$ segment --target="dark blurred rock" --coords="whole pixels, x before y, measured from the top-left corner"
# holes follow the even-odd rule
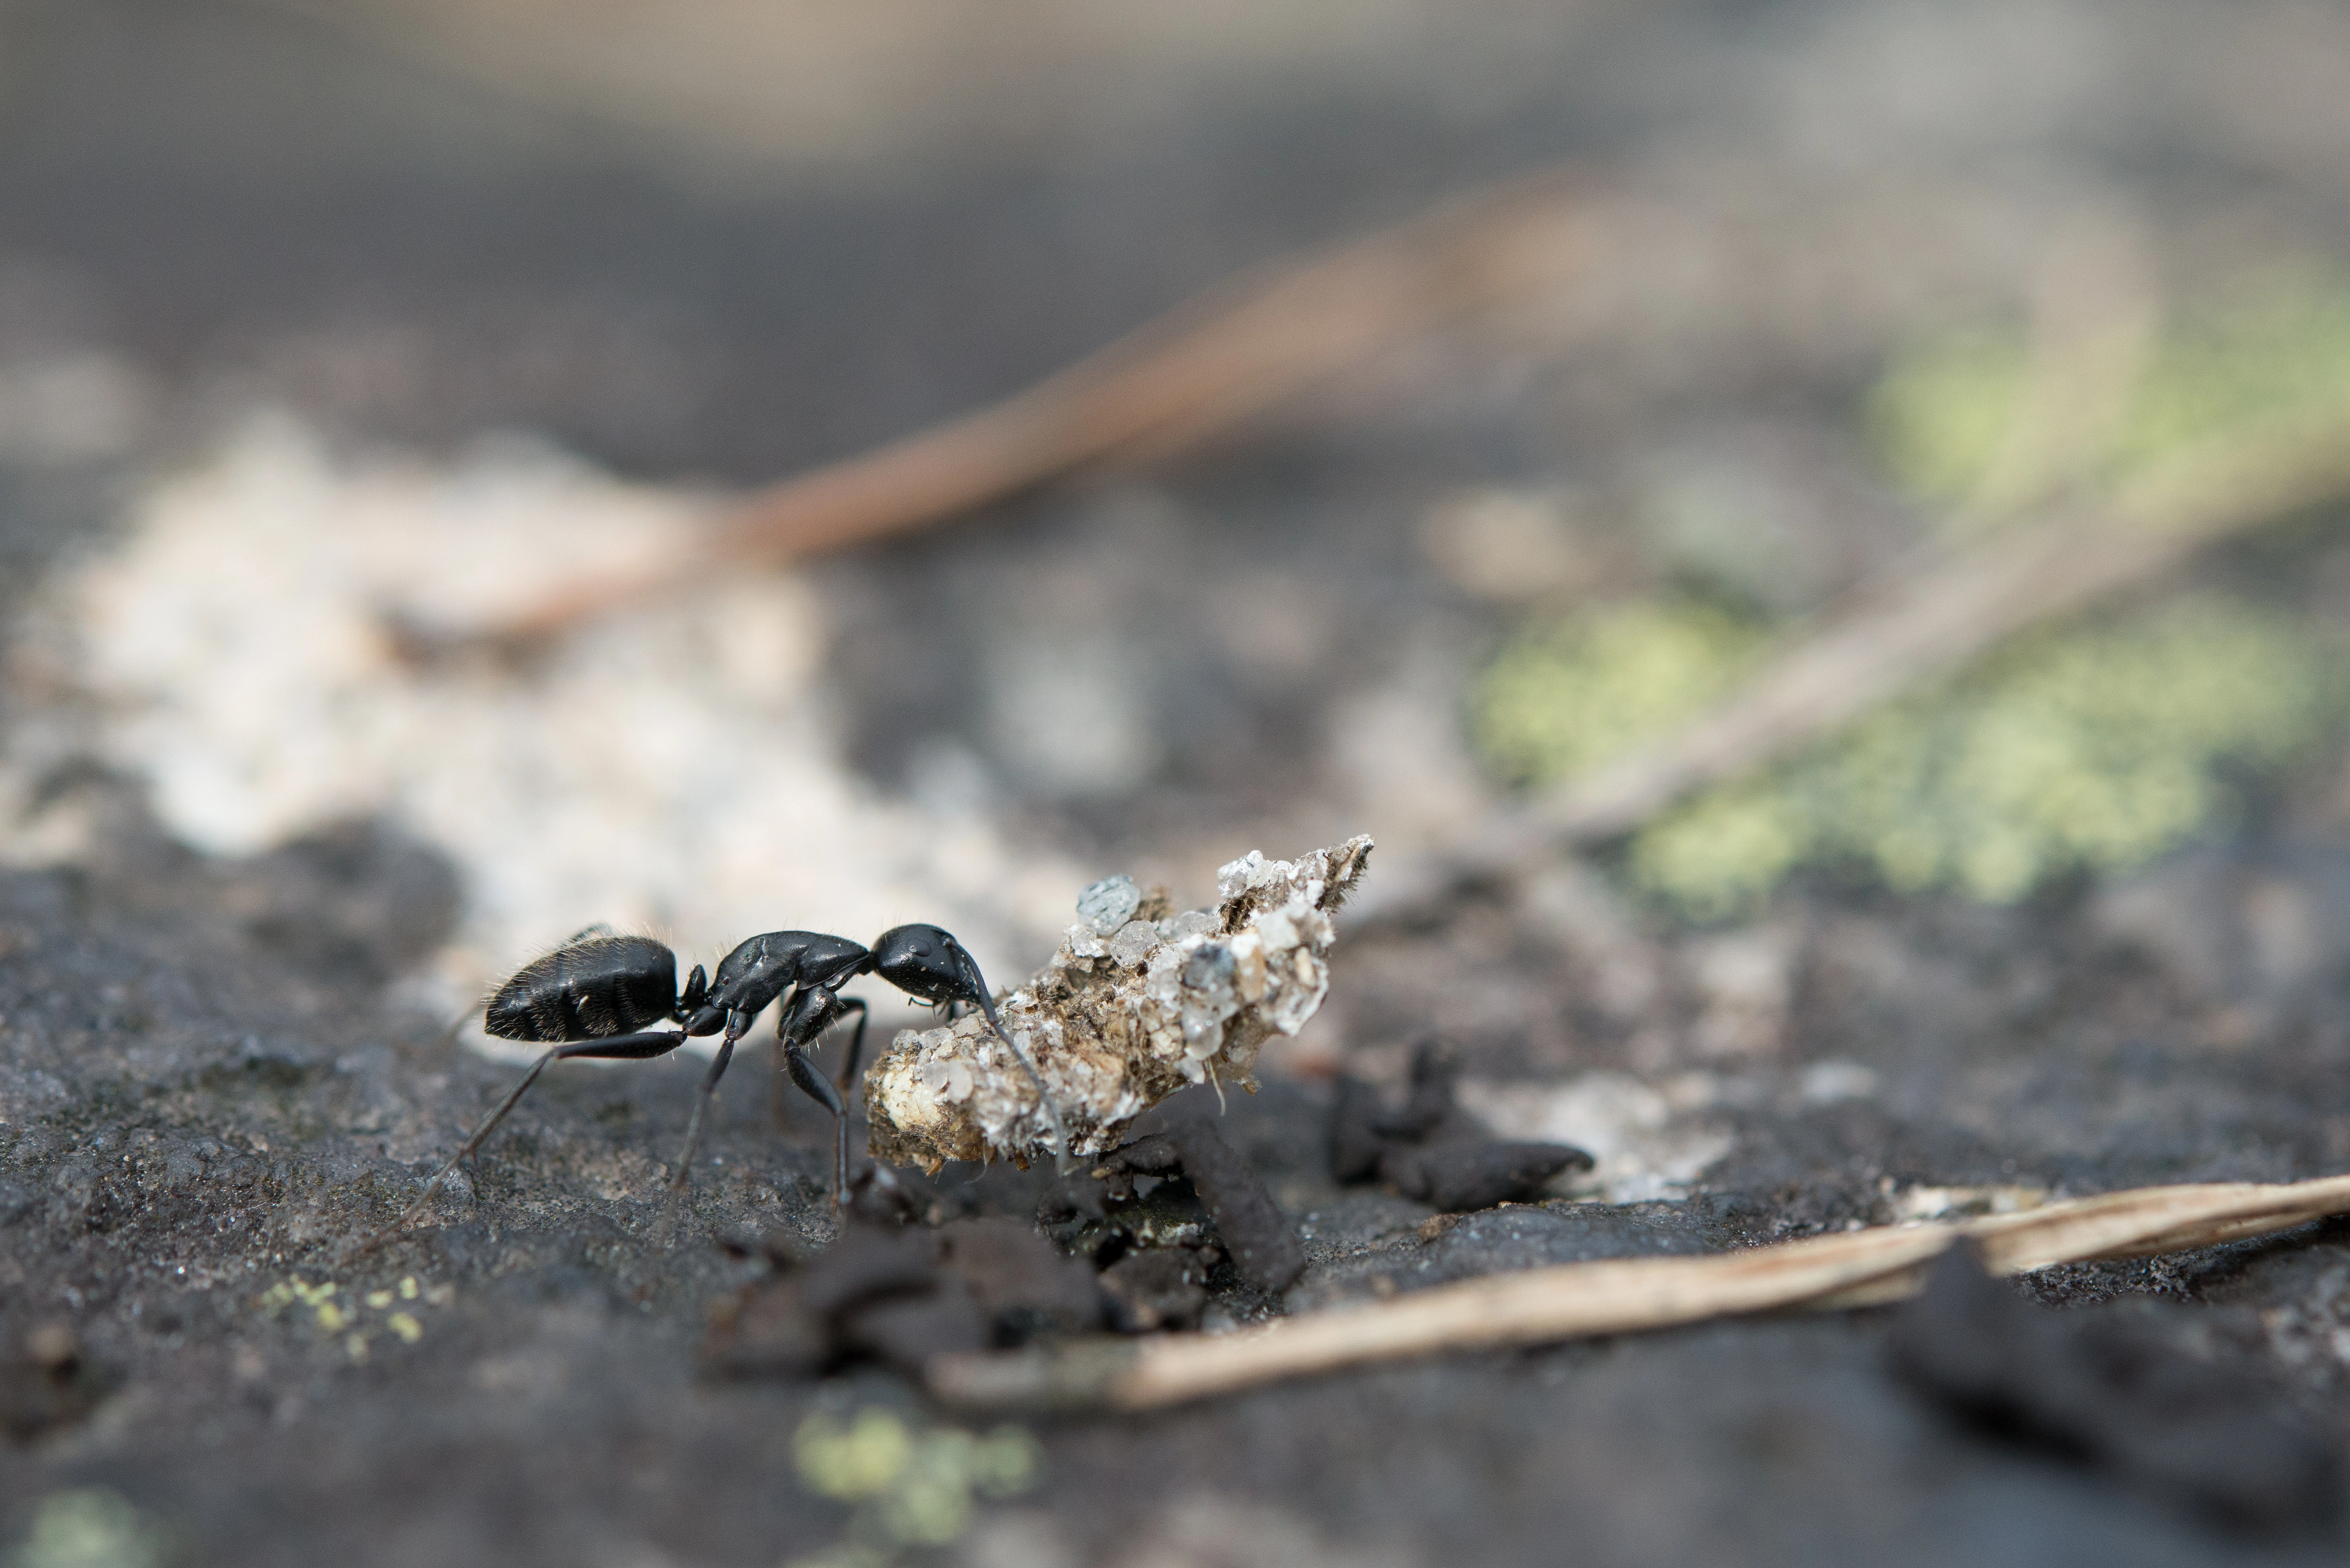
[[[1547,1143],[1481,1141],[1452,1143],[1424,1149],[1392,1147],[1381,1155],[1378,1177],[1403,1196],[1446,1212],[1475,1210],[1537,1196],[1551,1178],[1567,1169],[1590,1169],[1594,1158],[1581,1148]]]
[[[1407,1100],[1400,1109],[1374,1116],[1371,1129],[1384,1138],[1418,1142],[1428,1139],[1457,1116],[1455,1091],[1459,1072],[1458,1056],[1441,1040],[1424,1041],[1413,1054]]]
[[[803,1376],[816,1374],[857,1350],[886,1355],[907,1342],[907,1331],[886,1309],[904,1301],[928,1301],[943,1283],[937,1268],[935,1241],[928,1232],[889,1231],[851,1224],[827,1251],[777,1276],[746,1286],[712,1306],[704,1362],[718,1371],[739,1376]],[[869,1334],[859,1325],[868,1315],[880,1320]]]
[[[1083,1169],[1055,1178],[1038,1202],[1037,1216],[1040,1224],[1054,1225],[1078,1219],[1099,1222],[1106,1219],[1107,1189],[1104,1181]]]
[[[2185,1501],[2229,1526],[2257,1532],[2312,1527],[2333,1517],[2342,1474],[2341,1458],[2330,1444],[2277,1413],[2273,1393],[2249,1378],[2187,1355],[2140,1324],[2125,1323],[2095,1309],[2067,1313],[2034,1306],[1986,1272],[1972,1247],[1964,1244],[1950,1248],[1935,1265],[1925,1290],[1897,1319],[1892,1340],[1893,1364],[1908,1384],[1984,1434],[2101,1469],[2158,1495]]]
[[[844,1352],[867,1355],[910,1375],[918,1375],[926,1359],[934,1355],[979,1351],[990,1345],[989,1324],[970,1290],[958,1280],[944,1277],[924,1294],[883,1299],[843,1317],[837,1324],[837,1344]]]
[[[833,1325],[809,1308],[792,1280],[770,1280],[743,1289],[712,1303],[703,1352],[706,1366],[731,1376],[794,1378],[816,1375],[827,1366],[836,1352]]]
[[[851,1224],[830,1247],[789,1277],[807,1310],[826,1319],[836,1319],[867,1303],[895,1295],[927,1293],[938,1284],[935,1238],[924,1231],[884,1231]]]
[[[1102,1168],[1120,1176],[1180,1174],[1188,1179],[1214,1223],[1215,1231],[1244,1280],[1258,1289],[1272,1293],[1286,1289],[1305,1269],[1305,1252],[1295,1231],[1255,1173],[1203,1116],[1151,1113],[1135,1123],[1145,1133],[1104,1159]]]
[[[922,1194],[916,1189],[918,1180],[912,1174],[877,1161],[861,1166],[851,1178],[847,1208],[851,1218],[860,1224],[886,1229],[900,1229],[921,1219],[925,1206]]]
[[[1083,1333],[1098,1327],[1102,1313],[1093,1270],[1085,1262],[1066,1256],[1030,1225],[1007,1218],[979,1218],[952,1222],[937,1231],[940,1266],[969,1289],[999,1343],[1018,1344],[1043,1333]]]
[[[1403,1196],[1445,1211],[1465,1211],[1536,1199],[1551,1178],[1566,1169],[1589,1169],[1595,1161],[1589,1153],[1571,1146],[1492,1140],[1458,1108],[1455,1099],[1456,1057],[1443,1041],[1422,1041],[1412,1059],[1409,1094],[1401,1108],[1387,1110],[1375,1088],[1351,1077],[1340,1077],[1331,1116],[1329,1145],[1331,1174],[1343,1183],[1377,1179]]]
[[[1110,1266],[1100,1275],[1100,1286],[1110,1303],[1111,1324],[1120,1332],[1134,1334],[1196,1327],[1209,1299],[1207,1278],[1212,1254],[1201,1248],[1172,1247],[1131,1254]]]
[[[852,1221],[830,1247],[804,1262],[794,1262],[788,1249],[766,1249],[782,1272],[723,1297],[713,1310],[704,1348],[705,1365],[729,1375],[795,1377],[814,1375],[843,1361],[869,1356],[912,1373],[932,1354],[1020,1344],[1044,1334],[1088,1332],[1100,1324],[1101,1308],[1091,1268],[1064,1255],[1024,1223],[1003,1218],[958,1220],[935,1230],[884,1228]]]
[[[79,1344],[70,1326],[59,1321],[41,1324],[24,1333],[15,1354],[0,1361],[0,1431],[22,1442],[79,1418],[95,1403],[95,1389]]]
[[[1341,1075],[1336,1082],[1330,1122],[1329,1165],[1332,1175],[1342,1183],[1374,1179],[1388,1141],[1378,1127],[1382,1105],[1377,1090],[1371,1085],[1349,1075]]]

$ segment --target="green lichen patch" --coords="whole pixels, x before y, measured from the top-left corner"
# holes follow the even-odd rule
[[[1789,873],[1805,866],[1851,869],[1899,890],[1950,889],[1987,901],[2012,901],[2065,870],[2126,868],[2183,840],[2226,810],[2225,764],[2275,769],[2320,740],[2335,718],[2325,643],[2295,618],[2228,598],[2199,596],[2138,616],[2043,634],[2015,644],[1968,672],[1891,703],[1841,734],[1755,778],[1707,792],[1651,823],[1633,838],[1625,864],[1635,887],[1685,916],[1716,919],[1749,910]],[[1478,709],[1479,737],[1498,766],[1533,783],[1565,775],[1608,754],[1564,747],[1555,741],[1556,714],[1628,706],[1627,691],[1655,688],[1648,670],[1610,665],[1617,641],[1566,635],[1526,646],[1508,667],[1507,701]],[[1717,659],[1703,674],[1682,672],[1671,691],[1721,691],[1743,666],[1731,639],[1682,642],[1682,657]],[[1611,732],[1620,748],[1639,738],[1641,726],[1620,721]],[[1659,728],[1688,710],[1678,705],[1647,728]]]
[[[419,1314],[426,1307],[447,1307],[454,1303],[455,1288],[446,1283],[424,1286],[412,1275],[400,1278],[396,1285],[362,1293],[328,1281],[314,1284],[296,1275],[278,1282],[254,1298],[255,1306],[273,1318],[297,1305],[307,1309],[316,1329],[324,1336],[340,1336],[346,1354],[354,1363],[367,1363],[380,1327],[410,1345],[423,1338],[424,1324]]]
[[[1681,913],[1714,919],[1748,909],[1797,867],[1838,866],[1902,890],[1951,889],[1985,900],[2013,900],[2061,872],[2135,866],[2188,837],[2227,808],[2226,764],[2276,769],[2323,737],[2335,714],[2324,672],[2329,654],[2312,628],[2283,612],[2207,596],[2140,615],[2044,632],[1887,706],[1762,775],[1705,793],[1640,830],[1623,862],[1634,885]],[[1979,527],[2054,493],[2092,493],[2174,453],[2282,424],[2350,414],[2350,285],[2303,279],[2178,316],[2153,333],[2142,354],[2110,360],[2110,410],[2054,434],[2036,422],[2063,418],[2064,365],[2040,364],[2021,331],[1977,327],[1924,340],[1896,359],[1867,400],[1867,431],[1886,470],[1910,494]],[[1661,601],[1615,607],[1525,631],[1504,649],[1470,691],[1467,720],[1475,744],[1494,773],[1517,784],[1540,784],[1595,770],[1725,697],[1753,665],[1772,628],[1702,605]]]
[[[1758,626],[1708,605],[1646,601],[1534,628],[1510,643],[1483,672],[1471,691],[1469,722],[1474,741],[1490,765],[1513,783],[1530,784],[1572,775],[1610,760],[1695,712],[1726,692],[1763,639]]]
[[[1035,1486],[1041,1463],[1041,1447],[1025,1428],[1006,1425],[983,1436],[950,1427],[919,1428],[889,1409],[874,1407],[845,1418],[824,1413],[810,1416],[795,1433],[793,1454],[802,1484],[812,1492],[851,1504],[854,1510],[846,1539],[823,1553],[795,1560],[791,1568],[883,1568],[909,1550],[946,1545],[961,1537],[971,1522],[975,1498],[1000,1499],[1017,1495]]]
[[[2229,302],[2182,315],[2160,331],[2121,408],[2093,450],[2074,454],[2081,480],[2111,479],[2186,447],[2278,421],[2350,407],[2350,286],[2303,279],[2248,291]],[[2018,329],[1970,327],[1924,338],[1898,357],[1870,394],[1866,412],[1866,431],[1887,474],[1908,493],[1929,504],[1962,507],[1981,498],[2021,420],[2031,417],[2032,353]]]
[[[1970,326],[1920,341],[1898,358],[1872,390],[1866,409],[1866,429],[1882,468],[1899,488],[1919,501],[1957,505],[1973,494],[1991,470],[2023,398],[2030,361],[2022,332]]]
[[[96,1487],[57,1491],[43,1499],[33,1517],[27,1537],[0,1560],[8,1568],[162,1568],[174,1555],[171,1533],[150,1521],[125,1498],[109,1488]]]

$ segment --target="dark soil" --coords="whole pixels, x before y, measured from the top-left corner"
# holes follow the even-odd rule
[[[13,1242],[4,1262],[9,1418],[24,1434],[4,1481],[17,1519],[59,1485],[105,1483],[182,1534],[189,1562],[452,1561],[490,1550],[550,1563],[626,1542],[683,1562],[755,1563],[832,1540],[837,1511],[789,1485],[789,1436],[844,1356],[832,1344],[705,1356],[705,1314],[769,1269],[733,1243],[768,1241],[831,1268],[827,1127],[812,1106],[784,1138],[765,1130],[765,1086],[745,1075],[723,1086],[712,1173],[672,1200],[658,1158],[689,1112],[695,1071],[661,1064],[548,1078],[432,1224],[352,1263],[337,1260],[399,1210],[423,1172],[381,1152],[422,1127],[454,1137],[513,1072],[448,1052],[433,1019],[385,1012],[364,969],[318,961],[220,913],[219,891],[246,871],[185,861],[140,872],[134,899],[103,876],[0,877],[10,1118],[0,1186]],[[1908,1390],[1887,1358],[1884,1313],[1744,1324],[1357,1374],[1151,1417],[1048,1424],[1043,1507],[1077,1560],[1117,1558],[1158,1513],[1195,1494],[1258,1500],[1308,1521],[1328,1546],[1543,1563],[1570,1533],[1596,1562],[2036,1561],[2125,1549],[2158,1563],[2339,1553],[2330,1523],[2251,1533],[2166,1489],[1982,1435]],[[2161,1179],[2303,1176],[2333,1167],[2326,1128],[2345,1125],[2337,1047],[2314,1035],[2255,1054],[2148,1039],[2067,1064],[1992,1009],[1942,1075],[1877,1054],[1888,1106],[1742,1114],[1739,1143],[1689,1201],[1615,1207],[1554,1200],[1454,1217],[1326,1174],[1325,1096],[1281,1080],[1234,1104],[1223,1127],[1298,1223],[1309,1266],[1288,1297],[1296,1307],[1557,1261],[1701,1251],[1881,1217],[1887,1179],[1967,1182],[2062,1171],[2081,1189]],[[2257,1381],[2264,1408],[2338,1434],[2350,1394],[2334,1345],[2350,1321],[2350,1235],[2324,1225],[2273,1241],[2040,1277],[2045,1301],[2170,1303],[2133,1319],[2169,1353]],[[1002,1170],[972,1186],[941,1182],[907,1240],[954,1237],[972,1214],[1033,1213],[1046,1179]],[[1924,914],[1874,926],[1927,981],[1950,959],[1947,926]],[[329,1331],[303,1303],[269,1310],[270,1285],[336,1282],[354,1324]],[[941,1345],[986,1342],[966,1296],[944,1320],[905,1324]],[[412,1345],[365,1297],[417,1280]],[[78,1366],[36,1363],[36,1338],[69,1331]],[[1263,1298],[1226,1274],[1224,1314],[1253,1315]],[[2142,1116],[2097,1122],[2124,1074]],[[866,1270],[852,1297],[909,1291]],[[2069,1131],[2047,1107],[2060,1095],[2085,1113]],[[904,1356],[883,1323],[866,1350]]]

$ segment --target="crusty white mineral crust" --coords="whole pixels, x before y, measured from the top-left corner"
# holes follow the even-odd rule
[[[1087,919],[1072,926],[1046,968],[1000,1002],[1000,1016],[1049,1086],[1076,1154],[1102,1155],[1118,1147],[1132,1119],[1179,1088],[1209,1080],[1253,1090],[1253,1068],[1260,1045],[1274,1033],[1295,1034],[1316,1011],[1327,991],[1332,914],[1361,877],[1373,840],[1364,835],[1291,861],[1269,861],[1254,851],[1218,870],[1219,906],[1152,920],[1149,903],[1112,933]],[[935,1171],[946,1159],[1027,1161],[1054,1152],[1034,1084],[976,1012],[948,1027],[902,1032],[864,1076],[873,1156]],[[1106,901],[1088,888],[1088,916]]]

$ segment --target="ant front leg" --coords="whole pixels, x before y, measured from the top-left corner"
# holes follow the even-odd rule
[[[773,1047],[775,1071],[771,1082],[770,1106],[771,1123],[776,1131],[784,1131],[788,1127],[786,1082],[797,1083],[799,1075],[787,1061],[788,1038],[792,1020],[785,1016]],[[868,1004],[858,998],[840,999],[835,1016],[853,1010],[858,1015],[845,1064],[833,1081],[842,1094],[847,1094],[859,1060],[867,1024]]]
[[[868,1005],[861,998],[845,998],[840,1001],[839,1012],[844,1013],[853,1010],[858,1015],[845,1060],[834,1081],[837,1089],[846,1096],[850,1091],[859,1062],[868,1023]]]
[[[846,1205],[847,1158],[847,1115],[841,1091],[860,1054],[867,1006],[860,999],[844,1001],[827,989],[816,987],[801,991],[785,1014],[778,1031],[778,1046],[792,1081],[805,1093],[825,1106],[835,1117],[835,1206]],[[850,1046],[848,1063],[840,1086],[823,1075],[806,1052],[833,1023],[853,1008],[859,1016]]]
[[[835,1155],[837,1203],[845,1203],[848,1179],[850,1127],[847,1105],[853,1101],[853,1085],[860,1059],[868,1017],[867,1003],[860,998],[843,998],[838,1012],[855,1011],[857,1017],[843,1064],[833,1083],[842,1102],[836,1109],[836,1145]]]
[[[786,1044],[780,1033],[772,1046],[773,1068],[769,1103],[771,1127],[777,1132],[785,1131],[788,1126],[786,1085],[793,1080],[787,1060]]]

